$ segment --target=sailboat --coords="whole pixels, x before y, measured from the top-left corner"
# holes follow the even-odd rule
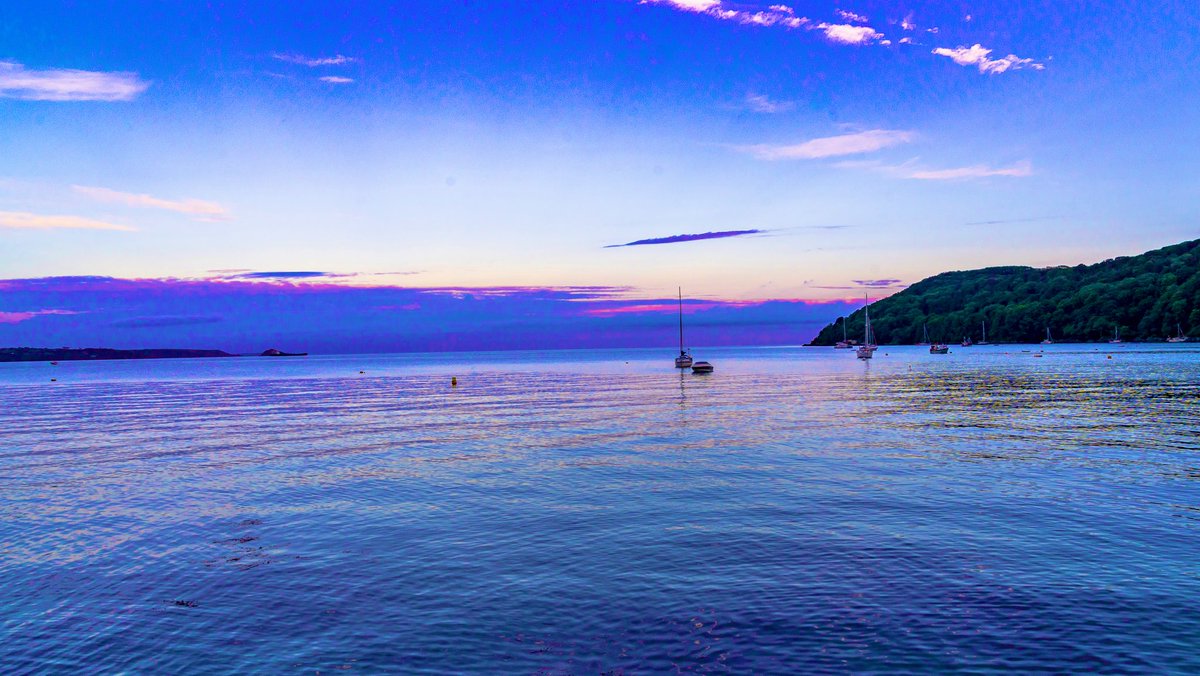
[[[981,340],[976,345],[988,345],[986,334],[986,320],[981,321]]]
[[[852,342],[848,340],[846,333],[847,329],[846,324],[846,317],[840,317],[843,328],[843,339],[835,344],[835,349],[849,349],[853,346]]]
[[[693,366],[693,357],[684,349],[683,336],[682,307],[682,303],[681,286],[678,289],[679,315],[679,339],[680,355],[675,358],[675,368],[687,368]]]
[[[1123,342],[1119,335],[1119,326],[1114,328],[1114,338],[1108,341],[1111,344],[1117,344]]]
[[[864,330],[864,344],[856,350],[856,355],[858,359],[872,359],[874,351],[878,349],[874,341],[869,314],[869,297],[864,297],[864,319],[865,323]]]
[[[1046,338],[1040,343],[1046,345],[1053,343],[1049,326],[1046,326]]]
[[[1177,325],[1177,334],[1178,335],[1166,338],[1168,343],[1179,343],[1186,342],[1190,339],[1184,334],[1181,327],[1178,323]]]
[[[923,323],[923,337],[921,342],[917,343],[918,346],[922,346],[929,345],[930,343],[927,326],[927,323]]]

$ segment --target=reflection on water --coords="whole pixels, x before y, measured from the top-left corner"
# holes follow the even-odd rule
[[[1200,353],[1175,347],[1099,350],[1056,346],[1037,358],[1017,348],[973,348],[940,358],[891,347],[867,364],[833,349],[706,350],[718,371],[707,377],[678,372],[655,352],[335,357],[314,359],[62,364],[50,384],[47,365],[0,365],[0,659],[9,671],[262,671],[351,669],[543,673],[994,669],[1185,672],[1200,669],[1200,556]]]

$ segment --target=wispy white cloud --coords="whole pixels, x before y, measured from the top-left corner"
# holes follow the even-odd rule
[[[134,99],[148,88],[150,83],[140,79],[135,72],[107,72],[64,69],[31,70],[19,63],[11,61],[0,61],[0,98],[49,101],[128,101]]]
[[[853,23],[868,23],[868,17],[849,11],[839,9],[834,12],[844,20]]]
[[[1020,58],[1013,54],[996,59],[988,58],[993,50],[984,48],[978,43],[970,47],[961,46],[954,49],[944,48],[936,48],[931,52],[936,55],[948,57],[958,64],[964,66],[976,66],[982,74],[997,74],[1012,70],[1017,70],[1027,68],[1038,70],[1043,70],[1045,65],[1030,58]]]
[[[9,229],[81,229],[100,230],[133,231],[133,227],[69,215],[43,215],[25,212],[16,212],[0,211],[0,228]]]
[[[875,160],[851,160],[841,161],[835,164],[837,168],[868,170],[897,178],[917,180],[945,181],[964,180],[994,177],[1012,177],[1019,178],[1031,176],[1033,172],[1031,163],[1026,159],[1006,167],[993,167],[983,164],[941,169],[930,169],[919,166],[917,158],[898,165],[891,165]]]
[[[905,17],[905,18],[901,20],[900,24],[903,30],[910,31],[915,29],[917,25],[913,22],[914,14],[910,11]]]
[[[217,203],[196,199],[170,200],[156,197],[146,194],[127,193],[101,187],[73,185],[72,189],[77,193],[102,202],[123,204],[132,207],[161,209],[186,214],[198,220],[211,221],[230,220],[230,215],[226,209]]]
[[[703,14],[717,19],[750,25],[769,26],[782,26],[790,28],[799,28],[812,23],[807,17],[797,17],[792,7],[780,4],[770,5],[766,11],[755,11],[731,9],[725,8],[720,0],[640,0],[639,4],[650,4],[665,5],[684,11]]]
[[[813,139],[799,144],[789,145],[779,145],[761,144],[739,147],[738,149],[763,160],[816,159],[867,153],[910,142],[916,137],[912,131],[878,129],[836,136]]]
[[[762,113],[775,113],[784,112],[793,109],[795,105],[792,101],[774,101],[765,95],[757,94],[749,94],[746,99],[746,105],[751,111]]]
[[[278,60],[290,63],[312,67],[345,65],[359,61],[358,59],[338,54],[331,57],[308,57],[303,55],[291,53],[273,53],[272,57]]]
[[[352,83],[355,81],[350,78],[338,76],[324,76],[319,78],[319,80],[324,82],[336,84],[345,84]]]
[[[963,167],[933,170],[918,170],[909,172],[904,178],[922,180],[959,180],[992,177],[1027,177],[1033,174],[1031,163],[1027,161],[1022,161],[1008,167],[995,168],[980,164]]]

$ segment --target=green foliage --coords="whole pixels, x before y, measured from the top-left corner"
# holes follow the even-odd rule
[[[1036,343],[1043,339],[1048,326],[1057,342],[1093,342],[1110,340],[1116,327],[1125,341],[1161,341],[1180,325],[1185,333],[1200,328],[1200,239],[1129,257],[1121,257],[1086,266],[1044,268],[1000,267],[940,274],[917,283],[899,293],[871,305],[872,327],[880,344],[908,344],[920,341],[926,323],[932,342],[960,342],[966,335],[979,342],[982,322],[986,321],[989,342]],[[831,345],[842,337],[841,319],[825,327],[813,341],[812,345]],[[846,319],[849,338],[862,340],[864,315],[861,309]]]

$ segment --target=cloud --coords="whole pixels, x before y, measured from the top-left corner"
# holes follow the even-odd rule
[[[1035,217],[1008,219],[980,221],[966,222],[964,226],[973,226],[992,225],[1005,224],[1022,223],[1051,220],[1055,217],[1043,216],[1045,217]]]
[[[69,307],[81,315],[68,321],[27,321],[24,314],[0,325],[0,345],[172,346],[220,349],[236,353],[255,353],[273,345],[287,350],[326,353],[631,347],[670,344],[676,337],[674,289],[660,294],[609,286],[539,287],[449,287],[351,286],[319,282],[300,284],[202,279],[126,279],[82,277],[17,280],[0,279],[4,307],[17,309]],[[699,345],[796,344],[806,342],[831,320],[857,307],[861,303],[792,299],[756,300],[705,298],[686,302],[688,339]],[[131,334],[137,337],[137,345],[129,345]]]
[[[956,180],[992,177],[1027,177],[1032,175],[1032,166],[1027,160],[1008,167],[994,168],[984,165],[975,165],[964,167],[934,170],[918,170],[909,172],[904,178],[923,180]]]
[[[136,229],[128,226],[75,216],[63,215],[42,215],[25,212],[16,212],[0,211],[0,229],[78,229],[132,231]]]
[[[978,43],[970,47],[961,46],[953,49],[939,47],[932,50],[932,54],[948,57],[959,65],[966,66],[975,65],[982,74],[997,74],[1012,70],[1028,69],[1043,70],[1045,65],[1030,58],[1020,58],[1013,54],[996,59],[987,58],[993,50],[984,48]]]
[[[943,169],[925,169],[918,166],[915,159],[899,165],[890,165],[874,160],[849,160],[836,163],[835,167],[847,169],[865,169],[898,178],[921,180],[957,180],[992,177],[1026,177],[1032,175],[1032,164],[1027,160],[1018,162],[1008,167],[994,168],[983,164]]]
[[[154,328],[208,324],[221,322],[222,318],[218,316],[180,315],[162,315],[158,316],[134,317],[111,322],[109,326],[124,328]]]
[[[895,286],[901,284],[903,280],[895,279],[876,279],[872,280],[850,280],[856,285],[860,287],[877,288],[883,288]]]
[[[615,248],[633,246],[678,243],[712,239],[718,239],[765,233],[767,231],[755,229],[720,231],[695,234],[683,234],[664,237],[639,240],[623,244],[609,245],[603,248]]]
[[[900,24],[903,30],[910,31],[914,30],[917,26],[913,22],[914,13],[910,12],[905,16],[905,18],[901,20]]]
[[[844,20],[853,23],[868,23],[868,17],[849,11],[839,9],[834,12]]]
[[[774,114],[772,113],[784,112],[793,109],[795,105],[792,101],[774,101],[765,95],[755,94],[748,94],[746,100],[746,104],[749,109],[755,112]]]
[[[61,69],[30,70],[20,63],[9,61],[0,61],[0,98],[49,101],[131,101],[148,88],[150,83],[141,80],[135,72],[107,72]]]
[[[102,202],[117,203],[132,207],[161,209],[186,214],[203,221],[218,221],[229,220],[231,216],[224,207],[215,203],[196,199],[172,200],[159,198],[146,194],[127,193],[101,187],[73,185],[72,189],[78,193]]]
[[[42,309],[44,310],[22,311],[0,311],[0,324],[17,324],[41,316],[68,315],[76,315],[81,313],[75,311],[52,309]]]
[[[816,27],[822,29],[827,39],[833,42],[851,45],[869,44],[882,39],[883,34],[868,26],[858,26],[846,24],[821,24]]]
[[[229,275],[224,278],[229,279],[259,280],[280,279],[303,279],[326,278],[340,278],[354,276],[353,274],[347,273],[337,273],[318,271],[255,271],[253,272],[245,272]]]
[[[325,76],[318,78],[321,81],[334,84],[345,84],[352,83],[355,81],[351,78],[336,76]]]
[[[812,22],[807,18],[794,16],[794,9],[785,5],[771,5],[767,11],[752,11],[725,9],[719,0],[641,0],[639,4],[658,4],[665,5],[684,11],[703,14],[716,19],[750,25],[769,26],[779,25],[790,28],[799,28]]]
[[[289,53],[273,53],[272,57],[278,60],[290,63],[312,67],[345,65],[357,62],[359,59],[338,54],[332,57],[307,57],[299,54]]]
[[[910,142],[915,138],[915,134],[910,131],[876,129],[850,134],[813,139],[796,145],[775,145],[761,144],[737,148],[762,160],[813,159],[867,153]]]
[[[719,0],[648,0],[657,4],[667,4],[682,10],[701,13],[706,12],[717,7],[721,4]]]

